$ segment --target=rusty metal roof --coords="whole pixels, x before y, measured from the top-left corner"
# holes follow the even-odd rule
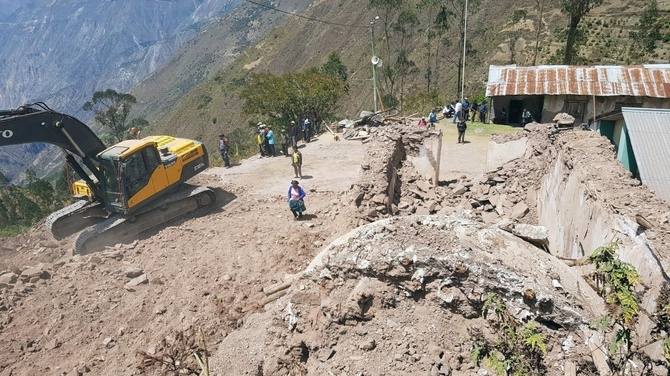
[[[622,107],[622,112],[639,172],[641,181],[663,199],[670,203],[670,155],[670,109],[659,109]]]
[[[666,98],[670,98],[670,64],[656,64],[654,65],[628,66],[568,66],[564,65],[546,66],[519,67],[515,65],[499,66],[490,66],[486,93],[488,97],[519,95],[567,95],[624,96]]]

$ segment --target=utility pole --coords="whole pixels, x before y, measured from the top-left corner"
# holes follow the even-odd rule
[[[374,30],[375,22],[381,18],[377,15],[374,20],[370,22],[371,38],[372,54],[372,58],[371,62],[372,64],[373,86],[373,90],[374,112],[376,113],[378,110],[377,81],[376,78],[376,67],[378,63],[378,59],[375,52],[374,37]]]
[[[461,85],[461,95],[460,99],[463,100],[464,96],[465,76],[466,51],[467,29],[467,22],[468,4],[468,0],[465,0],[464,26],[463,47],[463,51],[461,79],[462,80]]]

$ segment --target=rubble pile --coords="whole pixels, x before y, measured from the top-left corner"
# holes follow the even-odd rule
[[[440,137],[440,132],[427,130],[423,128],[411,127],[400,124],[396,124],[377,129],[373,132],[374,142],[368,149],[366,160],[360,167],[364,170],[363,179],[353,187],[355,203],[359,210],[358,225],[370,222],[382,217],[404,213],[411,214],[410,206],[399,205],[401,195],[409,186],[407,180],[412,183],[417,182],[421,188],[414,187],[413,191],[418,193],[420,189],[431,197],[434,196],[428,182],[414,178],[403,177],[402,167],[407,155],[414,155],[418,153],[424,140],[431,137]],[[398,180],[402,182],[396,185],[392,183]],[[391,195],[389,186],[393,187]],[[415,173],[412,169],[408,173]],[[429,206],[435,203],[430,201]]]
[[[355,189],[357,193],[355,202],[359,209],[361,221],[373,221],[381,217],[400,215],[423,214],[449,214],[458,213],[472,219],[488,223],[495,223],[503,217],[532,224],[534,216],[531,208],[535,206],[535,197],[527,193],[536,191],[539,179],[545,171],[526,160],[513,160],[498,170],[475,178],[464,176],[456,181],[442,182],[436,187],[429,181],[418,175],[412,165],[405,160],[405,154],[417,153],[422,143],[428,138],[438,136],[438,132],[430,131],[420,128],[397,125],[377,130],[374,134],[376,143],[370,147],[367,164],[362,165],[366,176]],[[388,197],[389,185],[392,169],[396,169],[401,183],[396,185],[393,197]]]
[[[481,375],[481,366],[471,359],[476,344],[472,334],[481,331],[488,340],[495,341],[499,336],[488,323],[495,320],[495,315],[482,310],[493,291],[517,321],[543,323],[536,328],[548,346],[543,366],[549,375],[563,375],[568,365],[576,370],[587,371],[592,363],[584,339],[588,338],[587,323],[604,313],[604,303],[591,289],[580,287],[579,279],[569,267],[542,251],[504,231],[462,218],[447,216],[410,216],[384,219],[358,228],[338,239],[320,253],[308,268],[292,284],[286,296],[270,307],[268,311],[248,320],[240,331],[225,339],[218,356],[228,360],[235,354],[245,354],[233,364],[225,364],[236,374],[250,373],[259,367],[259,360],[251,355],[256,352],[264,354],[260,367],[268,375],[365,374],[402,375],[412,372],[434,375]],[[252,353],[238,348],[240,341],[250,330],[263,331],[264,344]]]

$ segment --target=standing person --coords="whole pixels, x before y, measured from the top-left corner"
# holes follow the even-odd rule
[[[299,137],[299,129],[295,121],[291,121],[290,134],[292,146],[293,148],[297,148],[297,144]]]
[[[274,133],[271,128],[271,126],[266,126],[266,136],[268,144],[268,155],[272,157],[276,157],[275,148],[275,142]]]
[[[528,124],[533,121],[533,118],[531,113],[525,108],[524,107],[522,114],[522,121],[524,126]]]
[[[302,178],[302,173],[301,169],[303,160],[301,152],[299,151],[297,147],[293,147],[292,162],[292,166],[293,164],[295,174],[295,178]]]
[[[267,125],[263,124],[260,126],[262,127],[261,132],[262,135],[263,149],[266,157],[270,157],[269,145],[268,138],[268,129]]]
[[[311,138],[311,124],[309,118],[310,117],[305,116],[302,127],[303,137],[303,139],[305,143],[309,143]]]
[[[479,111],[479,106],[477,102],[478,101],[473,101],[472,105],[470,106],[471,108],[471,112],[470,110],[471,116],[471,120],[474,122],[477,115],[478,115]],[[480,117],[480,121],[481,123],[481,119]]]
[[[463,118],[465,121],[469,120],[470,103],[469,102],[468,98],[465,98],[463,102],[462,101]]]
[[[487,119],[486,117],[488,112],[488,108],[486,100],[483,100],[479,110],[480,116],[480,121],[483,123],[487,123]]]
[[[465,136],[465,132],[467,128],[467,125],[465,120],[461,120],[457,123],[458,137],[458,143],[465,143],[464,136]]]
[[[279,137],[281,152],[287,157],[289,156],[288,150],[289,144],[289,137],[285,129],[281,129]]]
[[[257,133],[257,142],[259,147],[260,157],[262,158],[266,155],[265,151],[264,140],[264,134],[263,129],[259,126]]]
[[[437,122],[437,115],[435,114],[435,110],[431,110],[430,114],[429,115],[429,123],[430,121],[429,129],[435,129],[435,122]]]
[[[306,194],[304,190],[299,186],[299,182],[295,180],[291,180],[291,185],[288,190],[289,207],[295,219],[297,220],[302,218],[302,214],[306,209],[304,202],[304,198]]]
[[[219,137],[219,148],[221,155],[223,161],[226,168],[230,168],[231,166],[229,160],[228,152],[229,150],[229,144],[228,140],[225,136],[225,134],[220,134]]]
[[[456,103],[454,107],[453,119],[453,123],[459,123],[457,122],[463,119],[463,111],[462,104],[460,101],[456,101]]]

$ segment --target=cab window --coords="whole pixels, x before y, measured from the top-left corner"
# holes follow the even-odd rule
[[[125,171],[124,172],[124,178],[125,186],[127,190],[129,199],[131,197],[144,187],[148,182],[149,176],[143,155],[146,152],[142,151],[134,154],[128,157],[124,160]]]

